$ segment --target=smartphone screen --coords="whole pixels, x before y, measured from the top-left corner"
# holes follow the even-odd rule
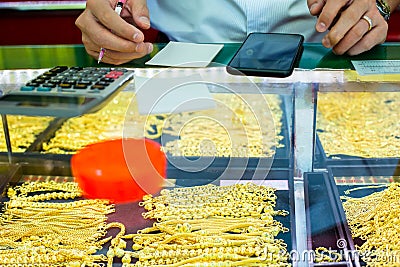
[[[227,67],[228,72],[235,75],[244,75],[242,74],[257,76],[286,77],[291,75],[295,66],[300,58],[302,52],[304,37],[299,34],[264,33],[250,33],[230,62]]]

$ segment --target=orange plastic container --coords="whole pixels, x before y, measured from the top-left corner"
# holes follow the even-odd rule
[[[108,199],[116,203],[129,202],[141,200],[144,195],[149,194],[156,194],[162,187],[166,175],[167,159],[160,146],[157,142],[145,138],[143,139],[120,139],[105,141],[87,146],[72,157],[71,162],[72,172],[76,180],[83,191],[86,198],[92,198]]]

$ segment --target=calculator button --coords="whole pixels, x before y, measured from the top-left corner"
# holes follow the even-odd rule
[[[34,91],[35,89],[35,87],[33,86],[23,86],[19,89],[22,91]]]
[[[120,76],[116,76],[118,75],[108,73],[108,74],[105,75],[106,78],[109,78],[116,79]]]
[[[86,77],[85,80],[88,81],[94,82],[98,80],[98,78],[94,77]]]
[[[42,84],[42,87],[49,87],[53,88],[56,87],[56,84],[51,82],[47,82],[47,83]]]
[[[62,83],[58,85],[62,88],[70,88],[73,86],[71,84],[67,83]]]
[[[74,88],[77,89],[86,89],[88,86],[89,85],[78,83],[74,85]]]
[[[48,71],[44,73],[43,72],[43,76],[45,76],[52,77],[57,75],[57,73],[49,71]]]
[[[71,84],[72,85],[76,83],[76,80],[72,80],[70,79],[65,81],[62,83],[67,84]]]
[[[87,86],[92,84],[92,81],[82,80],[77,83],[82,84],[88,85]]]
[[[58,66],[56,67],[55,67],[49,70],[50,72],[59,73],[60,73],[68,69],[68,67],[66,66]]]
[[[90,69],[85,69],[81,71],[80,72],[80,73],[86,75],[92,73],[92,70]]]
[[[105,74],[99,73],[93,73],[92,72],[91,77],[99,79],[97,78],[99,78],[103,76]]]
[[[54,79],[60,79],[61,80],[66,79],[70,76],[66,75],[63,75],[65,74],[64,73],[57,75],[58,76],[51,78]]]
[[[112,73],[116,75],[123,75],[124,73],[125,72],[114,70],[109,73]]]
[[[32,82],[30,82],[26,84],[26,86],[37,87],[42,83]]]
[[[39,87],[38,86],[37,91],[46,92],[47,90],[47,92],[52,90],[52,88],[50,87],[41,87],[43,86]]]
[[[72,70],[79,71],[83,69],[82,67],[71,67],[70,70]]]
[[[107,86],[111,83],[103,81],[99,81],[95,84],[98,85],[100,85]]]
[[[113,78],[104,78],[100,79],[100,81],[112,83],[114,80]]]
[[[82,78],[80,77],[79,77],[75,75],[71,77],[68,77],[69,82],[70,81],[74,81],[75,82],[80,80]]]
[[[36,79],[35,79],[30,82],[35,83],[36,83],[40,84],[45,82],[47,80],[38,78]]]
[[[59,84],[63,81],[62,80],[57,78],[53,78],[50,80],[48,81],[51,82],[53,84]]]
[[[114,70],[105,75],[106,78],[111,78],[116,79],[120,77],[122,74],[123,76],[123,72],[119,71],[116,71]]]
[[[96,84],[92,86],[91,85],[91,89],[93,89],[104,90],[105,88],[105,86],[104,85],[100,85]]]
[[[52,76],[47,75],[43,74],[41,75],[37,78],[45,80],[49,80]]]

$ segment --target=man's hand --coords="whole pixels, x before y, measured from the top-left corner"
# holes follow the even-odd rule
[[[142,57],[154,50],[152,44],[144,42],[144,36],[141,29],[150,29],[150,23],[146,0],[127,0],[124,6],[120,17],[114,10],[116,0],[87,0],[86,8],[76,21],[76,25],[82,32],[82,41],[88,54],[97,59],[101,48],[105,48],[106,51],[102,60],[104,62],[117,65],[128,62],[134,59]]]
[[[326,48],[331,48],[334,53],[339,55],[346,53],[350,55],[355,55],[371,49],[375,45],[383,43],[386,39],[388,30],[388,24],[377,9],[375,0],[307,0],[311,15],[318,16],[316,27],[316,31],[321,32],[329,31],[323,38],[322,43]]]

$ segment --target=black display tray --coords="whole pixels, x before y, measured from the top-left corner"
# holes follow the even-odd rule
[[[354,245],[337,189],[333,180],[328,174],[324,172],[318,173],[305,173],[305,197],[308,240],[308,253],[315,253],[318,248],[322,247],[328,250],[322,254],[329,255],[334,259],[340,255],[342,260],[336,262],[330,262],[326,260],[321,260],[319,255],[311,256],[309,266],[359,266],[358,257],[352,257],[351,251],[355,251]],[[332,252],[339,253],[338,255],[328,254]]]
[[[328,166],[326,167],[338,165],[345,166],[358,166],[362,165],[366,166],[375,165],[390,165],[397,164],[397,162],[400,162],[400,158],[367,158],[347,155],[343,155],[345,154],[327,156],[317,134],[316,142],[316,146],[321,156],[322,162],[321,160],[322,166]]]
[[[351,177],[354,181],[354,185],[363,185],[362,181],[357,181],[356,178],[359,177],[382,177],[383,181],[388,182],[392,182],[384,179],[386,179],[389,177],[397,176],[400,177],[400,160],[396,164],[374,165],[367,165],[369,166],[361,165],[355,165],[351,166],[345,165],[336,165],[328,167],[328,171],[331,176],[335,178],[342,177]],[[371,181],[371,183],[375,183],[377,181]]]

